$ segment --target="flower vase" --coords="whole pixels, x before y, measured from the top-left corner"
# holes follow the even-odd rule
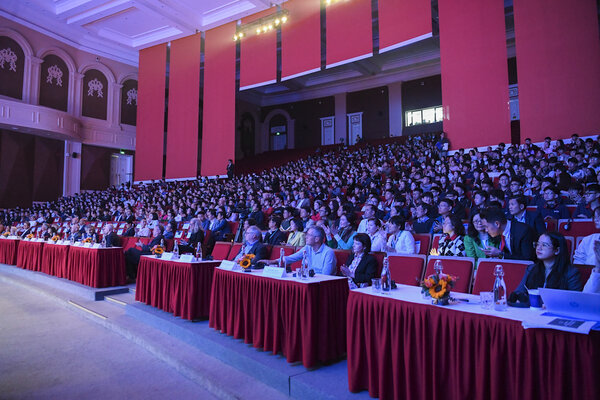
[[[444,297],[437,299],[433,299],[432,302],[435,305],[444,306],[449,305],[449,302],[450,296],[444,296]]]

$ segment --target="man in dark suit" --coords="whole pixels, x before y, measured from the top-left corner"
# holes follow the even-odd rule
[[[272,245],[280,245],[281,243],[286,241],[287,235],[283,233],[280,229],[281,223],[281,217],[273,215],[269,219],[269,231],[267,232],[263,241],[264,243]]]
[[[256,258],[252,259],[251,268],[254,269],[261,269],[264,267],[263,263],[258,262],[262,260],[267,260],[269,255],[266,246],[260,242],[262,234],[259,228],[255,226],[250,226],[245,232],[245,241],[238,254],[234,259],[235,262],[239,262],[243,258],[244,254],[254,254]]]
[[[534,260],[535,256],[535,252],[533,246],[533,238],[534,234],[531,227],[521,222],[507,220],[506,216],[503,210],[496,207],[486,209],[481,214],[482,223],[486,225],[487,232],[489,236],[488,242],[489,246],[484,251],[487,257],[494,258],[502,258],[524,260]]]
[[[510,196],[508,203],[508,207],[512,220],[524,223],[531,227],[535,234],[533,239],[537,239],[542,233],[546,232],[546,227],[542,216],[536,211],[527,211],[526,209],[528,200],[522,195]]]
[[[127,222],[122,236],[127,237],[131,237],[135,236],[135,228],[132,223],[128,222]]]
[[[121,246],[121,241],[118,235],[114,232],[114,228],[112,224],[106,224],[102,229],[103,239],[106,247],[117,247]]]
[[[129,282],[135,281],[137,274],[137,268],[140,261],[140,257],[143,255],[147,255],[151,254],[151,249],[158,244],[159,246],[164,239],[163,235],[164,229],[164,225],[158,224],[153,229],[153,238],[149,244],[145,245],[138,240],[135,247],[128,249],[125,253],[126,267],[128,279]]]

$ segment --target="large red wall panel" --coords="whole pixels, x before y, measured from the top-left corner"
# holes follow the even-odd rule
[[[205,48],[203,130],[201,169],[201,174],[205,176],[224,174],[226,170],[227,159],[234,159],[235,149],[235,96],[236,50],[235,43],[232,39],[235,32],[235,23],[230,23],[207,31],[205,38]]]
[[[282,25],[281,33],[282,80],[290,79],[302,75],[318,71],[320,70],[321,56],[320,17],[320,0],[290,0],[282,5],[290,12],[290,18],[288,22]]]
[[[442,99],[444,111],[444,119],[443,126],[448,135],[453,149],[488,145],[503,142],[510,143],[510,132],[507,57],[503,2],[495,0],[439,0],[441,74],[442,78]]]
[[[166,43],[141,50],[139,54],[138,103],[136,138],[135,169],[135,177],[136,181],[162,178],[163,164],[164,142],[165,85],[167,48]]]
[[[254,31],[247,31],[245,37],[241,39],[240,72],[240,90],[250,89],[259,86],[275,83],[277,78],[277,55],[276,51],[277,41],[277,32],[274,25],[272,30],[258,34]],[[242,19],[242,24],[247,24],[254,21],[272,14],[276,12],[276,8],[271,8]],[[234,33],[232,33],[230,40],[232,40]]]
[[[326,64],[328,68],[365,58],[372,56],[373,47],[372,28],[372,11],[371,0],[353,0],[346,2],[336,2],[326,8]]]
[[[431,4],[431,0],[378,0],[379,30],[379,51],[380,53],[395,49],[414,42],[428,38],[432,36]]]
[[[522,138],[530,137],[535,141],[542,141],[544,137],[565,138],[574,133],[582,135],[598,134],[600,127],[600,44],[598,26],[597,6],[595,0],[580,0],[568,2],[561,0],[514,0],[514,11],[521,134]]]
[[[199,102],[200,86],[201,35],[197,34],[171,42],[168,120],[167,141],[166,178],[182,178],[195,177],[197,173]]]

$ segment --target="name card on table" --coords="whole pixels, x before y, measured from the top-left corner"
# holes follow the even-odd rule
[[[174,253],[170,252],[164,252],[160,258],[166,261],[173,260]]]
[[[282,278],[286,276],[286,270],[287,269],[274,266],[265,266],[263,270],[263,276],[265,276],[273,278]]]
[[[230,271],[234,271],[236,266],[235,262],[226,260],[223,260],[220,265],[219,268]]]
[[[84,242],[83,247],[91,248],[92,247],[92,243],[88,242],[86,243],[85,244]]]
[[[94,244],[93,244],[92,248],[96,249],[101,248],[101,244],[100,243],[96,243]]]
[[[79,241],[77,241],[73,244],[76,246],[82,246],[82,243]]]
[[[179,261],[188,263],[192,263],[195,262],[194,256],[191,254],[184,254],[183,256],[182,254],[179,260]]]

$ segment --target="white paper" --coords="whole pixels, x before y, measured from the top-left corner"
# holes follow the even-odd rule
[[[83,247],[90,248],[92,247],[92,243],[90,242],[86,242],[88,243],[84,243]]]
[[[161,259],[168,261],[173,259],[173,253],[171,252],[164,252],[161,257]]]
[[[536,315],[522,321],[523,329],[534,328],[541,328],[552,329],[576,333],[589,334],[591,328],[595,326],[597,322],[595,321],[584,321],[582,320],[559,316],[554,316]]]
[[[282,268],[274,266],[265,266],[263,270],[263,276],[274,278],[282,278],[286,276],[286,272],[285,268]]]
[[[219,268],[230,271],[233,271],[236,265],[235,262],[226,260],[223,260],[220,265]]]
[[[191,254],[185,254],[180,256],[180,261],[183,262],[191,263],[195,261],[194,258],[195,257]]]
[[[101,244],[99,243],[95,243],[92,247],[96,249],[101,248]]]

